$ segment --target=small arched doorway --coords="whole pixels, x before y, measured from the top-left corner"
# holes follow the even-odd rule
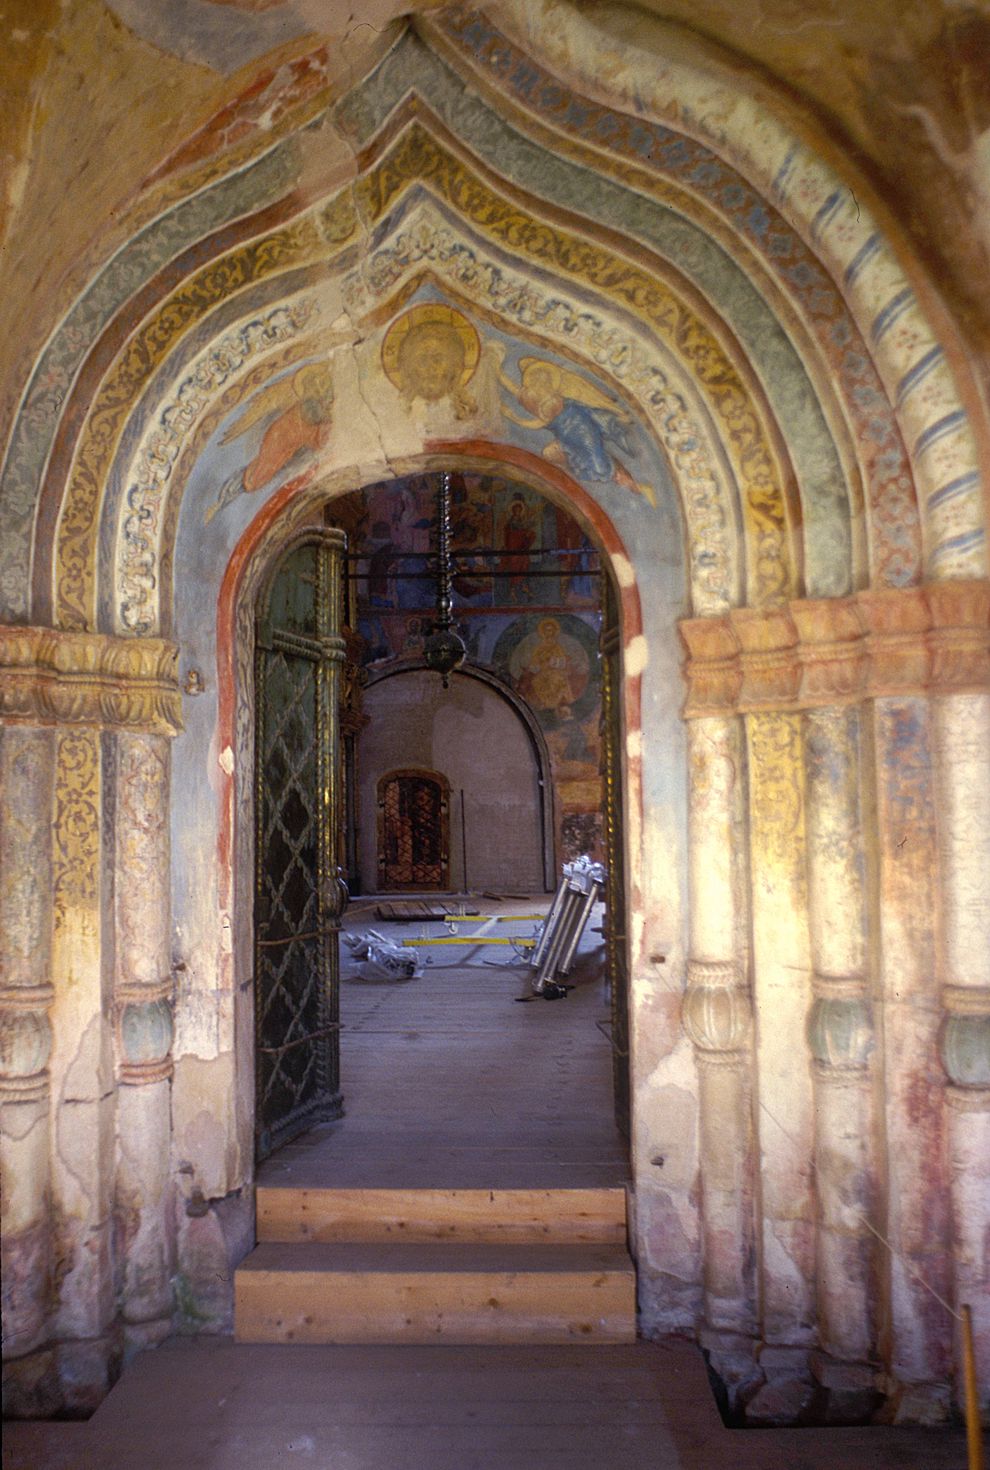
[[[441,772],[417,768],[390,771],[378,779],[376,786],[377,824],[377,884],[379,891],[400,891],[412,889],[446,890],[449,885],[450,856],[449,783]]]

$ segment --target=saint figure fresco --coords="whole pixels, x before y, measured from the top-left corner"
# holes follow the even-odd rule
[[[643,496],[655,507],[657,498],[651,485],[637,482],[615,453],[615,449],[628,456],[636,452],[630,433],[631,417],[578,373],[544,359],[523,356],[518,363],[520,378],[518,386],[500,368],[498,377],[501,384],[527,412],[527,417],[502,402],[503,415],[524,428],[548,431],[553,437],[543,450],[544,458],[569,470],[577,479],[596,482],[611,481]]]
[[[561,720],[570,719],[572,705],[588,682],[587,664],[581,649],[568,640],[572,645],[569,650],[562,640],[560,623],[556,617],[544,617],[538,623],[536,640],[531,640],[518,681],[520,692],[540,711],[551,713]]]
[[[531,585],[529,579],[530,559],[527,553],[532,549],[536,540],[536,531],[533,511],[520,496],[515,496],[510,502],[507,515],[501,526],[502,542],[506,550],[499,556],[498,563],[499,572],[508,577],[508,590],[509,600],[514,603],[524,603],[529,599]]]
[[[327,441],[331,431],[334,393],[331,369],[328,363],[316,363],[304,366],[263,389],[253,397],[244,411],[225,432],[221,444],[227,444],[248,433],[262,423],[266,424],[254,456],[243,470],[238,471],[225,482],[216,501],[206,512],[205,523],[209,523],[215,515],[242,493],[255,493],[270,483],[300,455],[320,449]]]

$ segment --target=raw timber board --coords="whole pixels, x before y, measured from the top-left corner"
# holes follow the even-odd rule
[[[375,910],[377,919],[394,922],[441,922],[450,917],[480,917],[478,909],[469,903],[457,903],[438,900],[408,900],[403,901],[380,903]]]

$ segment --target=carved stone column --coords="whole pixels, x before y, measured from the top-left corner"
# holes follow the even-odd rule
[[[990,880],[990,693],[946,695],[936,699],[934,718],[936,755],[937,821],[941,890],[941,961],[942,999],[945,1012],[941,1038],[941,1057],[950,1082],[947,1097],[956,1302],[971,1304],[977,1364],[983,1365],[984,1402],[987,1394],[986,1364],[990,1361],[990,1294],[987,1290],[987,1241],[990,1237]]]
[[[51,1286],[49,1115],[51,1031],[48,1013],[54,993],[51,981],[51,821],[54,755],[52,732],[43,729],[10,726],[0,731],[0,840],[2,844],[2,879],[0,883],[0,1191],[2,1195],[2,1315],[5,1411],[18,1417],[49,1412],[45,1383],[51,1355],[42,1349],[47,1336]]]
[[[826,1357],[817,1361],[818,1373],[829,1392],[832,1419],[866,1418],[876,1405],[876,1365],[871,1363],[876,1343],[876,1241],[868,1226],[877,1224],[876,1144],[870,1059],[874,1046],[872,1006],[868,988],[866,946],[867,879],[860,804],[860,712],[855,706],[809,710],[804,716],[810,924],[814,997],[807,1020],[815,1096],[815,1176],[818,1206],[817,1279],[820,1342]],[[843,1365],[837,1372],[830,1359]]]
[[[683,1009],[684,1026],[696,1049],[700,1095],[700,1153],[706,1323],[718,1333],[756,1338],[753,1223],[754,1137],[750,1090],[752,1019],[746,955],[745,844],[742,729],[738,719],[710,717],[688,722],[690,776],[689,857],[691,951]],[[716,1342],[705,1344],[717,1352]]]
[[[169,789],[169,740],[161,734],[121,732],[116,739],[115,863],[114,892],[116,935],[114,1006],[116,1019],[118,1100],[117,1161],[114,1201],[115,1220],[121,1248],[120,1273],[126,1350],[152,1345],[170,1331],[172,1258],[170,1232],[164,1227],[169,1205],[170,1094],[172,1029],[170,956]]]
[[[728,617],[740,645],[741,685],[738,704],[744,709],[747,738],[756,1066],[759,1083],[758,1125],[762,1206],[762,1335],[770,1350],[761,1353],[761,1365],[772,1379],[772,1397],[783,1394],[795,1414],[807,1371],[806,1349],[815,1341],[815,1200],[812,1172],[814,1116],[805,1034],[811,987],[805,846],[805,813],[801,715],[791,709],[800,673],[795,655],[797,632],[787,608],[733,610]]]
[[[879,1297],[884,1320],[883,1340],[894,1419],[938,1421],[948,1410],[947,1382],[951,1357],[951,1320],[921,1281],[946,1298],[951,1294],[944,1088],[937,1046],[939,1023],[933,917],[938,907],[931,703],[923,694],[930,670],[926,638],[930,618],[921,588],[860,593],[858,598],[871,664],[872,719],[870,725],[876,818],[876,935],[878,1060],[882,1061],[886,1188],[884,1233],[893,1250],[882,1254]]]
[[[756,1422],[791,1418],[803,1409],[801,1356],[834,1389],[862,1398],[867,1375],[844,1371],[878,1345],[889,1372],[877,1382],[896,1421],[934,1421],[948,1413],[953,1343],[950,1317],[928,1290],[973,1299],[980,1362],[990,1361],[990,1304],[983,1279],[990,1179],[990,624],[990,581],[984,578],[857,594],[686,621],[688,718],[746,716],[752,861],[753,965],[763,1219],[760,1279],[767,1385],[746,1408]],[[876,1246],[856,1230],[870,1214],[891,1248]],[[869,848],[867,942],[859,855]],[[813,1351],[816,1309],[828,1357]],[[801,801],[799,765],[807,768],[807,811]],[[807,1037],[797,1034],[797,1006],[807,1013]],[[856,764],[872,778],[856,796]],[[877,1211],[868,1210],[873,1177]],[[876,1328],[864,1301],[875,1301]]]
[[[69,1410],[85,1412],[95,1407],[112,1383],[115,1348],[110,1329],[115,1312],[112,1269],[112,1206],[115,1096],[109,1017],[110,978],[104,947],[108,876],[103,863],[104,742],[98,728],[83,726],[58,731],[54,805],[53,938],[52,966],[54,979],[52,1076],[53,1106],[52,1194],[57,1223],[54,1244],[61,1264],[54,1323],[59,1377]]]
[[[120,957],[134,974],[134,955],[148,943],[161,952],[161,923],[167,925],[167,882],[160,861],[155,869],[158,885],[144,910],[133,891],[148,878],[145,859],[149,850],[161,854],[165,795],[156,773],[149,791],[127,789],[133,774],[131,735],[151,741],[144,753],[180,727],[175,646],[160,640],[126,639],[37,628],[0,628],[0,712],[13,728],[4,731],[4,750],[15,753],[19,741],[46,752],[37,790],[47,790],[47,807],[32,819],[47,832],[30,855],[49,908],[43,929],[51,934],[50,960],[41,941],[36,953],[50,971],[51,991],[31,980],[37,1002],[50,1000],[51,1054],[42,1020],[15,1022],[12,1067],[38,1081],[48,1060],[51,1093],[49,1171],[52,1230],[51,1308],[48,1329],[52,1366],[46,1382],[47,1412],[85,1412],[96,1407],[113,1380],[119,1353],[118,1288],[123,1285],[125,1320],[133,1298],[141,1321],[149,1308],[161,1311],[159,1247],[149,1244],[155,1228],[167,1239],[166,1221],[121,1210],[118,1162],[127,1197],[129,1181],[140,1173],[145,1191],[152,1193],[169,1158],[168,1098],[134,1109],[127,1100],[117,1113],[118,1081],[125,1091],[168,1053],[160,992],[115,992],[116,926],[121,925]],[[17,1290],[20,1299],[37,1302],[49,1292],[49,1269],[40,1251]],[[113,833],[134,830],[133,869],[117,861]],[[38,1162],[24,1171],[39,1202]],[[150,924],[152,905],[156,915],[154,930],[137,938],[138,927]],[[121,1065],[115,1076],[115,1021]],[[114,824],[118,797],[124,826]]]

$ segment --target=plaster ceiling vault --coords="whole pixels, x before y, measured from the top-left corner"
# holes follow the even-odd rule
[[[509,308],[527,341],[550,343],[562,314],[583,319],[584,339],[558,325],[572,361],[595,374],[605,395],[618,392],[670,461],[687,524],[694,611],[915,582],[921,578],[978,574],[986,566],[977,448],[987,432],[960,342],[946,337],[938,303],[871,215],[869,185],[817,154],[743,85],[679,41],[659,69],[628,40],[629,16],[576,13],[563,24],[505,6],[499,25],[468,10],[425,12],[414,23],[377,27],[343,89],[325,45],[258,77],[146,178],[131,229],[83,288],[43,348],[14,419],[6,461],[2,584],[9,618],[54,618],[60,626],[145,631],[162,628],[157,601],[194,438],[251,369],[251,388],[308,351],[327,350],[341,364],[382,320],[381,283],[390,270],[394,291],[426,278],[493,319]],[[123,0],[116,9],[145,41],[215,68],[227,10],[196,0],[168,14]],[[255,43],[270,61],[271,17],[282,14],[287,32],[312,22],[305,5],[259,10],[235,40],[241,60]],[[292,322],[257,330],[254,317],[291,301]],[[126,577],[144,585],[141,611],[127,605]],[[181,421],[184,462],[177,467],[167,441]],[[553,66],[579,78],[576,92],[554,79]],[[210,361],[219,351],[225,369],[207,385]],[[506,283],[513,270],[529,278],[513,292]],[[607,79],[610,104],[595,102]],[[265,357],[273,331],[281,350]]]

